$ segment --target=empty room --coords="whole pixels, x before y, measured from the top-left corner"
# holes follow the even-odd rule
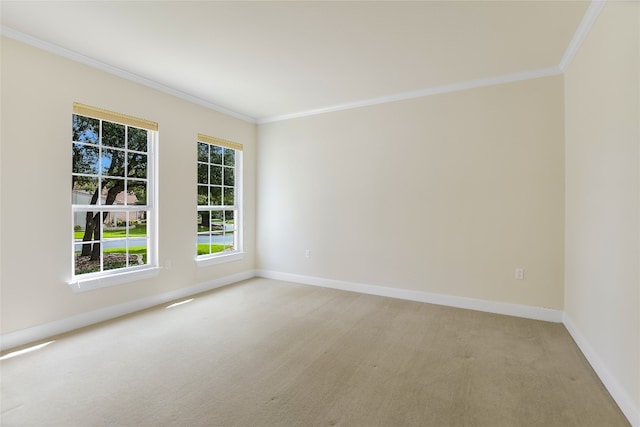
[[[0,424],[7,426],[640,426],[640,2],[627,1],[1,1],[0,6]]]

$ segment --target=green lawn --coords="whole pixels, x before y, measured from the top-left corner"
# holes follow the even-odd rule
[[[206,232],[210,231],[208,226],[204,226],[200,224],[198,224],[197,229],[198,232]],[[212,230],[216,232],[221,232],[223,231],[221,222],[217,222],[213,224],[221,227],[217,229]],[[230,234],[234,232],[233,230],[226,230],[225,232],[226,234]],[[227,224],[233,224],[233,221],[227,221],[226,225]]]
[[[146,224],[140,224],[135,227],[129,230],[129,237],[147,237],[147,229]],[[104,232],[103,238],[122,238],[127,237],[126,230],[108,230]],[[80,231],[74,231],[74,239],[78,240],[82,240],[84,236],[84,231],[82,230]]]
[[[224,250],[224,245],[215,244],[211,244],[211,251],[209,251],[209,244],[203,243],[205,244],[198,244],[198,255],[205,255],[207,254],[220,252]]]
[[[206,255],[206,254],[222,252],[225,247],[224,245],[214,244],[209,245],[205,243],[203,244],[198,244],[198,255]],[[146,229],[146,224],[138,225],[134,228],[129,230],[129,237],[143,237],[147,236]],[[127,237],[126,230],[120,230],[116,231],[105,231],[103,238],[122,238]],[[147,248],[143,246],[137,247],[129,247],[129,254],[142,254],[144,257],[144,261],[146,264],[146,256]],[[109,248],[104,250],[105,253],[125,253],[125,248]],[[81,240],[84,235],[84,231],[75,231],[74,236],[76,240]],[[226,234],[229,234],[233,232],[227,231]],[[207,229],[201,231],[209,231]]]
[[[208,244],[204,243],[205,244],[198,244],[198,255],[205,255],[205,254],[221,252],[224,250],[224,245],[215,244],[211,244],[211,251],[209,252]],[[146,256],[147,248],[143,246],[137,247],[129,247],[129,254],[140,254],[144,255],[145,259],[144,261],[146,262]],[[125,248],[108,248],[103,251],[106,253],[125,253]]]
[[[131,246],[133,247],[129,247],[129,254],[141,254],[145,256],[146,256],[147,251],[147,247],[145,246]],[[104,253],[119,253],[123,254],[125,253],[125,249],[124,247],[122,248],[110,248],[104,249]]]
[[[139,254],[143,255],[145,263],[146,261],[147,247],[145,246],[133,246],[129,247],[129,254]],[[119,248],[108,248],[104,249],[104,253],[116,253],[125,254],[125,249],[126,248],[123,247]],[[80,253],[79,249],[76,253]]]

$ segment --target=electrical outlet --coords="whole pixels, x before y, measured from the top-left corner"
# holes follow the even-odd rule
[[[310,249],[306,249],[304,253],[305,257],[305,258],[309,259],[311,257],[311,253]]]
[[[170,259],[166,259],[165,262],[165,269],[170,269],[171,267],[171,261]]]
[[[515,279],[518,280],[524,280],[524,269],[522,268],[516,268],[515,273]]]

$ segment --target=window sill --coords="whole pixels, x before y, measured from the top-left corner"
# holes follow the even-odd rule
[[[156,267],[147,267],[147,268],[95,277],[87,278],[77,278],[67,283],[74,292],[81,292],[103,288],[122,284],[158,276],[160,268]]]
[[[234,252],[228,254],[222,255],[218,255],[207,257],[200,257],[196,258],[196,263],[198,267],[203,267],[229,262],[241,260],[244,258],[244,252]]]

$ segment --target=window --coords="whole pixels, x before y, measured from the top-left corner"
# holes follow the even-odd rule
[[[241,216],[240,205],[242,150],[242,145],[232,142],[199,134],[197,145],[197,249],[198,259],[215,258],[241,252]]]
[[[105,277],[113,274],[140,270],[157,265],[155,251],[154,167],[155,163],[154,150],[157,127],[155,123],[75,103],[73,111],[72,122],[72,192],[73,236],[72,240],[73,262],[73,281]]]

